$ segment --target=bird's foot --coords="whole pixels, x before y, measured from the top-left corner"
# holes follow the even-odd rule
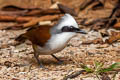
[[[40,62],[38,62],[39,68],[46,70],[48,70],[48,68],[44,67],[42,63]]]
[[[60,65],[64,63],[65,62],[61,60],[57,62],[59,63],[58,64]]]
[[[64,61],[61,60],[55,56],[56,55],[51,54],[53,58],[54,57],[58,62],[58,64],[62,64]]]

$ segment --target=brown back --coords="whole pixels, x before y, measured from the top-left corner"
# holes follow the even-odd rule
[[[44,46],[47,41],[49,40],[51,35],[50,34],[50,28],[53,26],[44,25],[46,26],[41,26],[34,28],[29,29],[24,35],[27,39],[28,39],[34,44],[41,45],[39,46]]]

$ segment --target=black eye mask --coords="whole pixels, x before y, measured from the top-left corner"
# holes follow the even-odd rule
[[[62,32],[75,32],[81,30],[78,28],[76,28],[72,26],[65,26],[62,28]]]
[[[87,34],[86,32],[78,28],[76,28],[73,26],[65,26],[62,28],[62,32],[74,32],[78,33]]]

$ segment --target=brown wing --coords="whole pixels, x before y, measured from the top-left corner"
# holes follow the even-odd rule
[[[53,26],[50,26],[46,25],[48,26],[44,25],[46,26],[41,26],[31,29],[30,29],[23,35],[28,39],[34,44],[41,45],[39,46],[44,46],[47,41],[49,40],[51,35],[50,34],[50,28]]]

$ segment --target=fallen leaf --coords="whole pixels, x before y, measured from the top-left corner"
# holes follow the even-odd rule
[[[113,28],[118,29],[120,29],[120,22],[116,23],[113,27]]]
[[[102,37],[108,37],[109,35],[108,31],[104,29],[103,29],[99,30],[99,31]]]
[[[68,13],[74,16],[78,16],[78,15],[73,8],[68,8],[67,6],[60,4],[58,4],[58,6],[61,12],[66,13]]]
[[[117,32],[113,31],[112,30],[111,35],[108,40],[107,38],[105,42],[110,43],[110,44],[114,42],[115,42],[120,39],[120,32]]]
[[[76,13],[80,13],[79,12],[80,9],[79,9],[82,2],[82,0],[54,0],[54,2],[59,2],[64,5],[69,7],[70,8],[74,9]]]

